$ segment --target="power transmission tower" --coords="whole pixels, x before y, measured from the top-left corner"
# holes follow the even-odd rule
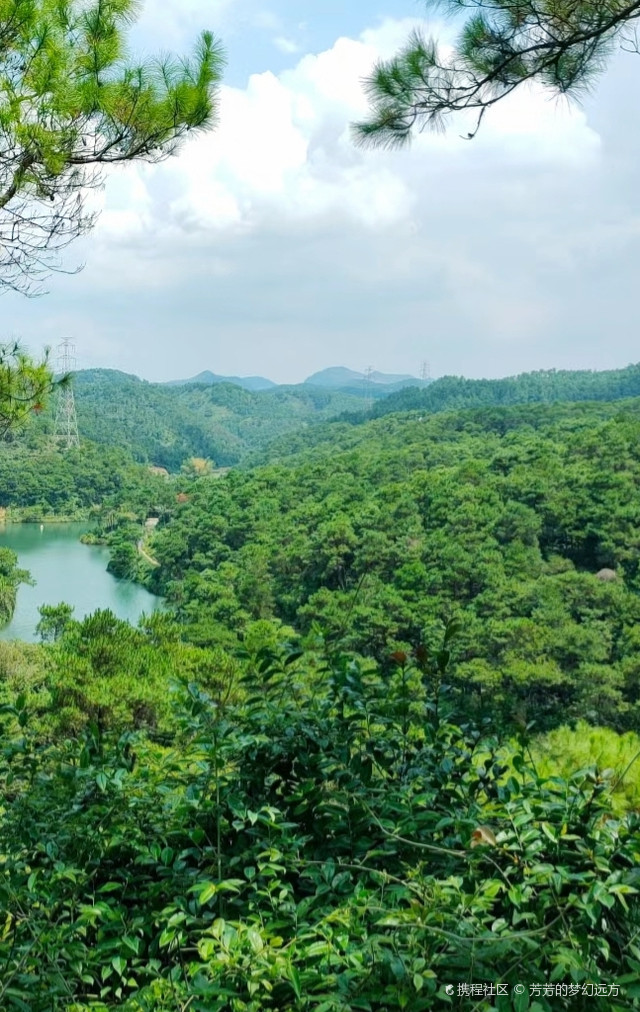
[[[424,382],[430,381],[431,377],[430,364],[426,359],[422,364],[420,373],[420,377]]]
[[[79,446],[79,439],[76,410],[72,385],[70,381],[58,389],[57,394],[54,430],[54,439],[58,445],[68,448]],[[69,339],[65,339],[58,345],[57,366],[57,375],[68,376],[76,368],[75,345]]]
[[[373,406],[373,394],[372,383],[373,385],[372,377],[374,372],[373,367],[369,366],[365,371],[363,381],[366,410],[371,411]]]

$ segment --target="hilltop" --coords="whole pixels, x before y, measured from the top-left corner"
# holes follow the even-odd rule
[[[404,389],[393,392],[383,403],[375,406],[373,413],[377,416],[400,411],[419,410],[430,413],[461,408],[533,403],[554,403],[565,401],[616,400],[640,395],[640,364],[631,364],[624,368],[604,371],[586,370],[540,370],[499,379],[469,379],[459,376],[445,376],[431,383],[427,389]]]
[[[264,377],[258,376],[243,377],[218,375],[209,370],[205,370],[195,376],[185,380],[169,380],[163,385],[172,386],[189,386],[198,385],[209,386],[221,383],[225,383],[237,386],[247,390],[254,391],[268,390],[275,388],[279,385]]]
[[[312,374],[305,380],[303,384],[330,389],[362,390],[366,384],[367,394],[376,398],[386,396],[392,392],[409,387],[415,387],[422,388],[428,385],[429,380],[422,380],[408,374],[387,374],[376,371],[365,373],[359,372],[343,367],[331,367]]]

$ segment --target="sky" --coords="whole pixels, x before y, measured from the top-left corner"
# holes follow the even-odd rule
[[[609,369],[638,361],[636,276],[640,257],[640,192],[636,174],[640,151],[640,112],[635,98],[640,77],[640,57],[621,53],[581,105],[555,100],[538,89],[521,90],[489,112],[475,141],[462,140],[466,124],[452,120],[446,134],[422,133],[408,149],[392,152],[356,149],[348,125],[368,113],[361,82],[377,58],[392,56],[415,25],[450,44],[453,25],[425,19],[425,8],[413,0],[354,0],[348,5],[316,0],[265,0],[147,0],[130,40],[133,54],[189,50],[202,28],[211,28],[226,47],[227,62],[217,129],[189,141],[177,156],[157,166],[133,165],[112,170],[96,200],[101,212],[96,230],[69,250],[67,265],[86,264],[81,274],[53,276],[39,300],[6,293],[0,302],[4,339],[19,337],[34,353],[67,337],[76,343],[78,368],[111,367],[154,381],[187,378],[207,368],[222,375],[264,375],[279,383],[297,383],[313,372],[334,365],[418,375],[426,362],[432,376],[496,377],[549,368]]]

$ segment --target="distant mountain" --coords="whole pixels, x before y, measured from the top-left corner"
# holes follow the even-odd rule
[[[189,379],[168,381],[163,385],[170,386],[204,385],[209,386],[221,383],[228,383],[250,391],[262,391],[276,388],[277,384],[267,378],[259,376],[241,377],[219,375],[207,370],[205,370],[194,377]]]
[[[308,377],[304,382],[307,385],[338,388],[353,385],[364,380],[364,374],[355,371],[344,367],[332,367],[317,372]]]
[[[410,383],[412,385],[421,385],[426,382],[415,377],[409,374],[385,374],[377,371],[373,371],[370,378],[373,383],[387,386]]]
[[[312,374],[304,381],[304,385],[311,385],[331,389],[352,390],[363,385],[367,380],[373,385],[385,388],[385,393],[408,386],[425,387],[429,381],[422,380],[408,374],[385,374],[374,370],[368,377],[365,373],[355,371],[344,367],[331,367]]]
[[[217,384],[226,383],[254,392],[273,391],[277,389],[292,389],[296,386],[307,387],[311,386],[334,391],[339,391],[362,397],[365,383],[369,378],[370,382],[368,394],[377,399],[410,386],[422,388],[430,382],[421,380],[408,374],[386,374],[376,371],[372,372],[368,378],[365,373],[342,367],[331,367],[315,373],[307,378],[303,384],[282,386],[264,377],[258,376],[243,377],[218,375],[208,369],[189,379],[166,381],[163,386],[212,386]]]

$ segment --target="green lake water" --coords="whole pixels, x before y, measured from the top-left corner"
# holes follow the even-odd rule
[[[27,569],[36,582],[35,586],[21,585],[18,590],[16,608],[12,621],[0,629],[0,639],[17,639],[36,642],[35,628],[39,620],[38,608],[43,604],[52,605],[65,602],[75,607],[74,618],[80,619],[98,609],[110,609],[114,614],[135,624],[143,613],[148,614],[162,607],[162,600],[136,584],[117,579],[106,571],[110,553],[105,547],[83,545],[78,539],[87,529],[87,525],[76,523],[46,524],[29,523],[0,526],[0,546],[9,548],[17,553],[20,568]]]

